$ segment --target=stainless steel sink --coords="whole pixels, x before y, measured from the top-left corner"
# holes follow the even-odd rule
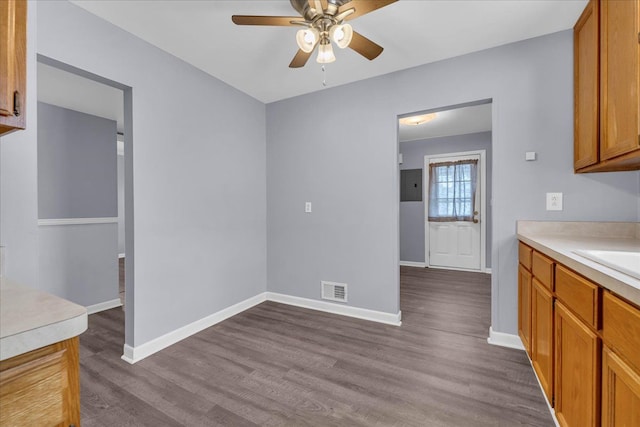
[[[631,276],[640,280],[640,251],[621,251],[599,250],[576,250],[574,253],[627,275]]]

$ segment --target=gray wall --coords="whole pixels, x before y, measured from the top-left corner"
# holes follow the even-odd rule
[[[39,235],[39,247],[40,289],[84,306],[90,306],[119,299],[117,248],[117,223],[106,224],[67,225],[61,226],[40,226]]]
[[[124,170],[125,169],[124,162],[124,155],[117,155],[117,186],[118,208],[118,254],[125,254],[125,221],[124,223],[125,214],[124,205],[125,201]]]
[[[135,260],[133,283],[127,283],[126,315],[127,319],[126,341],[129,346],[137,346],[266,290],[266,269],[265,106],[258,101],[68,2],[38,2],[38,53],[131,87],[133,95],[131,133],[125,132],[125,142],[131,138],[126,160],[133,163],[131,181],[128,175],[126,185],[132,187],[133,201],[133,232],[134,246],[126,250]],[[128,298],[135,295],[132,305]]]
[[[5,246],[6,277],[28,286],[38,286],[38,220],[37,165],[37,77],[36,54],[36,36],[37,12],[34,1],[29,1],[28,6],[27,25],[29,29],[27,40],[27,109],[26,114],[27,130],[18,131],[0,138],[0,245]]]
[[[434,138],[423,140],[400,142],[400,151],[403,155],[403,162],[400,166],[400,170],[409,169],[423,169],[424,175],[424,156],[478,150],[486,150],[486,166],[487,214],[484,220],[487,228],[486,233],[487,237],[486,244],[486,267],[491,268],[491,243],[492,221],[491,207],[492,187],[492,172],[491,132],[478,133]],[[425,199],[426,189],[423,187],[423,200],[419,202],[400,202],[400,261],[425,262]]]
[[[38,107],[38,208],[40,219],[59,218],[82,218],[117,217],[117,183],[116,122],[111,120],[39,102]]]
[[[637,221],[640,192],[638,172],[574,175],[573,170],[573,33],[569,30],[462,56],[267,105],[268,269],[268,290],[318,299],[320,279],[344,281],[352,285],[349,304],[389,312],[398,311],[399,215],[398,211],[397,116],[417,111],[434,109],[492,98],[493,168],[492,323],[494,331],[515,334],[517,329],[517,243],[515,228],[517,220]],[[564,212],[545,211],[545,192],[564,192]],[[525,162],[525,151],[537,151],[539,161]],[[314,201],[314,213],[304,215],[304,200]],[[318,116],[328,125],[318,127]]]
[[[38,103],[37,127],[38,131],[38,205],[39,219],[116,217],[117,213],[116,121],[111,120],[43,103]],[[118,299],[117,223],[108,224],[46,225],[39,226],[39,249],[40,289],[85,306],[109,302]]]

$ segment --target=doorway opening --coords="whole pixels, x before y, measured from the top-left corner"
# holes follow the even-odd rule
[[[399,118],[399,152],[400,196],[399,216],[400,244],[400,265],[491,273],[491,243],[492,123],[492,100],[481,101],[406,114]]]
[[[42,55],[38,55],[38,169],[39,231],[41,244],[39,268],[41,277],[47,277],[47,291],[86,307],[89,314],[120,307],[124,310],[125,343],[133,332],[134,244],[133,231],[132,88]]]

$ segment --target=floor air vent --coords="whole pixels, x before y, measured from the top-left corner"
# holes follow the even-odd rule
[[[329,300],[343,302],[347,302],[347,284],[323,281],[321,282],[322,290],[322,298]]]

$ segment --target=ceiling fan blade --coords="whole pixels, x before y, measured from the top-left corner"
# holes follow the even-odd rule
[[[383,48],[374,42],[354,31],[352,39],[349,45],[349,47],[357,52],[366,58],[372,60],[379,56],[382,52]]]
[[[355,8],[355,13],[352,14],[346,17],[345,20],[351,20],[368,13],[389,5],[396,2],[398,0],[352,0],[343,5],[338,9],[338,13],[341,13],[350,8]]]
[[[251,25],[274,26],[295,26],[300,24],[292,24],[292,21],[300,22],[303,19],[299,16],[264,16],[242,15],[233,15],[232,20],[235,24],[240,25]]]
[[[309,52],[304,52],[303,50],[299,49],[298,51],[291,62],[289,66],[291,68],[300,68],[304,66],[308,60],[311,55],[313,51]]]

